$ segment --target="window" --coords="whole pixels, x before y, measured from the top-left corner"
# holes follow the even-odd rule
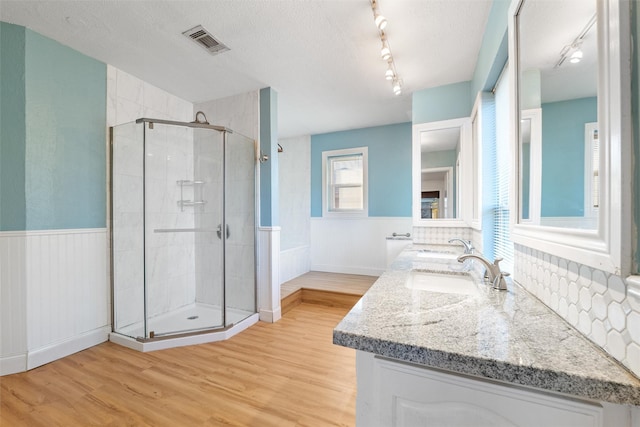
[[[348,214],[367,215],[368,208],[367,197],[367,147],[358,147],[360,148],[329,151],[323,152],[323,215],[327,216]]]
[[[509,87],[507,78],[501,78],[509,74],[505,72],[496,84],[495,94],[496,136],[496,154],[494,168],[496,175],[495,180],[494,241],[494,256],[503,258],[503,262],[501,267],[503,271],[513,272],[513,256],[514,246],[511,239],[510,226],[510,196],[511,192],[510,183],[511,171],[513,160],[509,136]]]

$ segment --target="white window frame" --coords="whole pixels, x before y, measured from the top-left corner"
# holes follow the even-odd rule
[[[368,217],[368,147],[357,147],[353,148],[327,151],[322,151],[322,199],[323,217]],[[330,175],[328,170],[329,164],[329,158],[333,157],[348,156],[361,155],[363,162],[363,209],[351,210],[330,210],[329,194],[332,194],[329,190],[330,183],[329,180]]]

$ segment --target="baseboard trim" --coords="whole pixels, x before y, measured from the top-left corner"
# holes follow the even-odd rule
[[[104,326],[93,330],[47,346],[28,352],[27,358],[26,369],[29,370],[43,365],[78,352],[107,341],[111,329],[110,326]]]
[[[270,323],[274,323],[281,319],[282,315],[282,312],[281,307],[276,308],[278,309],[272,311],[270,310],[260,310],[259,315],[259,320],[265,322]]]
[[[26,353],[21,355],[9,356],[0,358],[0,376],[9,375],[26,371],[27,361],[27,357]]]

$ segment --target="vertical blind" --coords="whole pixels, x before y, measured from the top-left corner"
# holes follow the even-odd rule
[[[502,271],[513,272],[513,243],[511,239],[510,228],[510,187],[513,163],[512,145],[510,144],[509,119],[509,88],[508,79],[504,77],[509,75],[507,65],[495,87],[496,142],[496,153],[494,167],[496,176],[494,193],[495,197],[494,204],[494,251],[495,257],[500,257],[504,259],[501,265]]]

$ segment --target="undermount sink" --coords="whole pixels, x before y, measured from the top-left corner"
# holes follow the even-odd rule
[[[458,258],[458,254],[450,252],[443,252],[427,250],[422,250],[417,253],[417,257],[421,258],[438,259],[454,260]]]
[[[470,295],[479,295],[479,290],[473,277],[468,274],[448,274],[432,272],[419,271],[415,270],[410,273],[408,280],[405,282],[405,286],[410,289],[444,293]]]

